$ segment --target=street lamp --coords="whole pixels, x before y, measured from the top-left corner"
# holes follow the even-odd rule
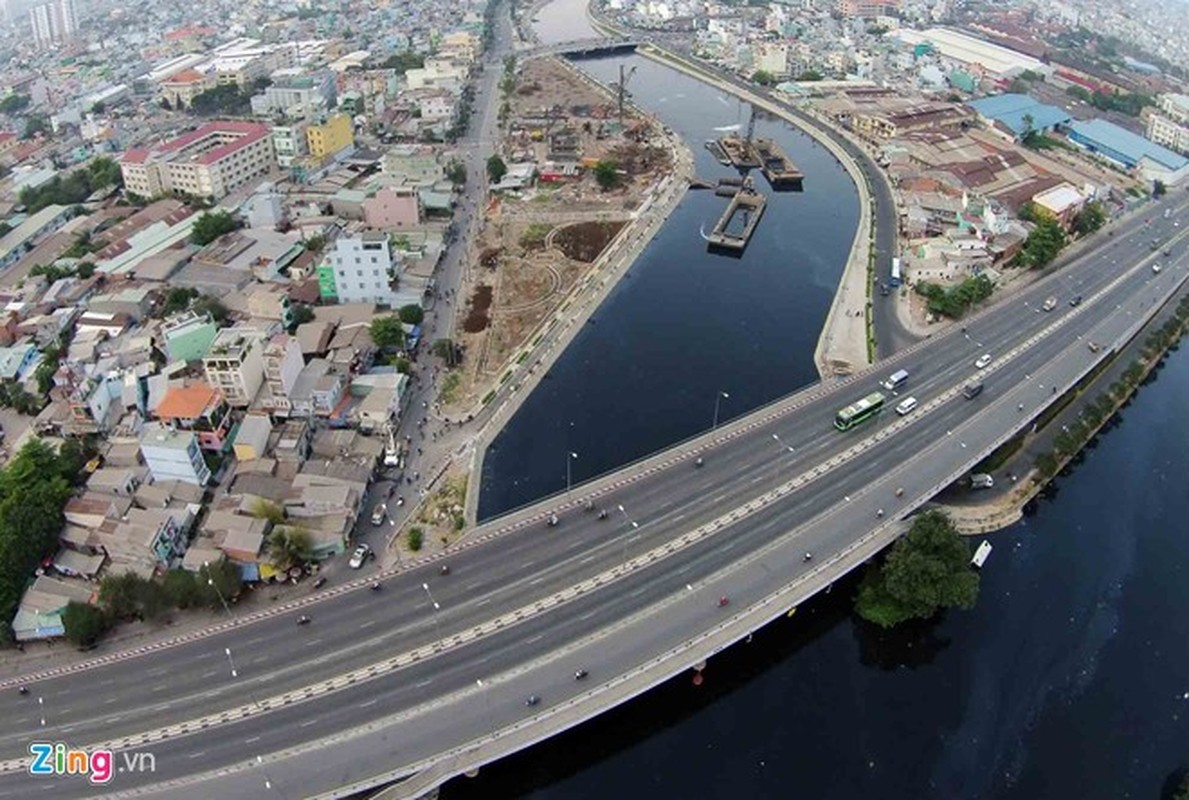
[[[716,430],[719,418],[720,404],[722,399],[729,399],[730,395],[727,392],[719,390],[716,394],[714,412],[712,426],[712,433]]]
[[[772,436],[773,440],[775,441],[789,453],[795,453],[794,447],[786,444],[781,438],[778,434],[773,433]]]
[[[623,505],[621,504],[616,507],[621,513],[630,526],[631,531],[639,528],[639,524],[628,515]],[[629,531],[625,531],[622,540],[623,544],[621,561],[626,565],[627,557],[627,546],[630,538]]]
[[[440,626],[438,618],[438,613],[440,609],[440,605],[433,597],[427,583],[422,583],[422,587],[431,603],[433,608],[433,620],[435,628],[435,635],[439,640],[441,637],[440,630]]]

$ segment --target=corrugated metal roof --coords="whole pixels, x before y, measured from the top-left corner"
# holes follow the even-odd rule
[[[1058,124],[1064,125],[1070,122],[1071,114],[1060,107],[1043,104],[1024,94],[1007,93],[972,101],[966,104],[982,116],[1001,122],[1019,136],[1025,132],[1024,116],[1030,116],[1033,129],[1039,131],[1049,129]]]
[[[1075,121],[1069,127],[1073,132],[1092,144],[1124,155],[1136,163],[1145,157],[1173,171],[1182,169],[1189,163],[1188,159],[1141,136],[1101,119],[1094,119],[1086,121]]]

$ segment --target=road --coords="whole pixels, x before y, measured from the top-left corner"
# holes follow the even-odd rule
[[[1069,383],[1093,362],[1086,341],[1110,344],[1185,277],[1189,246],[1178,238],[1160,274],[1150,271],[1148,242],[1184,233],[1157,215],[1149,227],[1140,218],[1122,222],[1104,244],[1062,271],[970,320],[967,329],[936,337],[839,386],[815,386],[720,429],[713,439],[684,446],[484,527],[485,531],[512,529],[451,554],[446,577],[431,562],[385,577],[381,593],[341,586],[310,610],[311,625],[295,626],[296,609],[231,631],[80,672],[34,681],[29,696],[0,691],[0,759],[20,759],[30,741],[52,738],[82,744],[107,742],[216,714],[205,729],[194,723],[189,734],[127,742],[125,749],[152,751],[158,762],[154,775],[121,774],[114,789],[155,786],[158,797],[252,797],[266,778],[285,797],[310,796],[425,762],[492,729],[530,720],[518,736],[576,722],[608,702],[642,691],[652,679],[616,681],[698,636],[728,616],[716,599],[728,594],[732,616],[798,579],[832,580],[830,560],[933,493],[938,482],[965,469],[994,438],[1019,425],[1052,396],[1054,382]],[[882,375],[902,366],[912,373],[906,388],[922,406],[903,420],[892,413],[844,435],[830,425],[836,409],[871,390]],[[31,777],[0,764],[0,797],[86,797],[88,786],[77,778]],[[983,351],[995,355],[982,397],[967,402],[958,395]],[[317,759],[286,749],[374,726],[375,734],[319,743]],[[606,520],[580,510],[583,499],[597,492],[596,504],[612,511]],[[561,525],[548,529],[541,520],[548,509],[560,510]],[[1049,293],[1064,301],[1050,314],[1038,309]],[[677,655],[663,667],[667,675],[693,662]],[[586,709],[567,709],[568,699],[589,692]],[[248,715],[239,709],[289,694]],[[354,669],[373,672],[323,685]],[[583,683],[571,678],[578,665],[591,671]],[[1086,299],[1075,309],[1064,302],[1076,292]],[[543,698],[537,707],[523,705],[529,693]],[[629,558],[639,562],[631,571],[617,567]],[[203,778],[180,786],[162,780]]]

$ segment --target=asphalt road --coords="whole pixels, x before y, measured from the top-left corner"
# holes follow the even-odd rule
[[[1125,223],[1096,252],[969,323],[967,332],[939,336],[829,393],[816,386],[798,395],[795,411],[761,410],[768,421],[742,433],[743,423],[723,427],[702,468],[694,468],[689,446],[673,465],[610,491],[596,501],[614,512],[606,521],[572,508],[553,529],[537,523],[450,556],[451,575],[441,576],[433,564],[387,580],[381,593],[360,590],[318,603],[309,626],[296,627],[293,613],[125,662],[32,684],[31,696],[0,693],[0,759],[23,758],[28,742],[50,738],[90,744],[173,724],[296,690],[453,635],[544,599],[673,540],[831,460],[836,466],[744,520],[536,616],[378,678],[273,711],[146,747],[158,758],[155,775],[119,775],[116,789],[212,770],[389,717],[418,708],[416,724],[391,727],[341,748],[322,746],[317,761],[299,757],[203,782],[191,790],[197,796],[243,797],[264,769],[284,796],[306,796],[431,756],[488,729],[555,708],[558,703],[683,642],[719,617],[716,597],[729,593],[733,606],[746,605],[807,570],[799,554],[812,550],[814,569],[877,525],[876,507],[897,514],[894,487],[904,487],[904,502],[929,492],[941,476],[964,468],[985,439],[1006,430],[1046,399],[1056,378],[1071,379],[1092,360],[1085,340],[1109,344],[1185,272],[1186,244],[1174,244],[1172,265],[1156,276],[1145,263],[1121,281],[1114,279],[1129,265],[1149,256],[1148,241],[1181,232],[1156,214],[1149,228],[1140,219]],[[904,391],[917,397],[923,407],[903,421],[893,413],[844,435],[830,426],[836,409],[875,388],[877,380],[900,365],[912,372]],[[0,796],[84,796],[88,787],[78,779],[32,778],[19,773],[0,776]],[[995,355],[983,395],[974,402],[951,396],[976,372],[971,361],[985,351]],[[743,558],[775,541],[784,545],[755,565]],[[1019,353],[1008,355],[1047,326],[1057,327]],[[1038,309],[1049,293],[1062,301],[1051,314]],[[578,664],[592,672],[581,685],[570,677]],[[535,709],[522,705],[530,692],[545,698]],[[566,646],[578,648],[560,661],[548,657]],[[1076,293],[1086,298],[1076,310],[1066,303]],[[570,499],[576,507],[587,490],[579,486]],[[589,638],[618,623],[614,636]],[[633,625],[629,614],[650,611]],[[188,792],[172,786],[169,797]]]

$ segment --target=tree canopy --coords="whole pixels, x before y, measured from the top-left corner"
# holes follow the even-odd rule
[[[424,312],[421,306],[417,304],[408,304],[401,307],[398,311],[400,320],[404,323],[412,325],[419,325],[423,320],[424,316]]]
[[[214,241],[223,235],[236,229],[237,224],[235,219],[229,211],[217,211],[215,212],[204,212],[194,224],[191,234],[191,240],[200,246],[204,246]]]
[[[606,190],[612,189],[619,184],[620,178],[616,162],[605,160],[599,160],[596,164],[593,171],[595,179],[601,189]]]
[[[420,54],[410,50],[404,50],[391,55],[382,63],[381,67],[387,69],[393,69],[399,74],[403,74],[412,69],[419,69],[424,67],[425,57]]]
[[[43,441],[35,439],[25,444],[0,473],[0,626],[0,638],[8,640],[11,635],[9,624],[15,614],[22,594],[40,560],[56,549],[58,535],[64,522],[63,509],[71,493],[71,481],[75,476],[70,470],[76,466],[75,460],[64,457]]]
[[[122,186],[122,175],[119,165],[110,158],[100,157],[93,160],[85,167],[73,170],[64,176],[56,175],[49,181],[36,188],[26,187],[21,190],[19,197],[21,204],[25,205],[30,213],[34,213],[52,205],[75,205],[83,202],[95,191],[111,186]]]
[[[279,525],[274,527],[268,538],[268,551],[271,562],[280,569],[284,570],[307,563],[312,559],[312,547],[310,537],[307,531],[295,526],[285,525]]]
[[[67,640],[81,648],[87,648],[94,644],[108,628],[108,619],[102,609],[90,604],[70,601],[61,615]]]
[[[1034,210],[1035,227],[1027,238],[1022,249],[1016,258],[1017,263],[1030,268],[1043,268],[1053,261],[1066,243],[1066,234],[1058,222],[1047,214]]]
[[[1072,224],[1073,231],[1079,235],[1087,235],[1097,231],[1107,222],[1107,215],[1101,203],[1095,202],[1089,202],[1083,208],[1074,218]]]
[[[10,114],[18,112],[26,108],[30,105],[31,99],[29,95],[17,93],[14,92],[7,95],[2,99],[0,99],[0,113]]]
[[[771,86],[775,85],[777,81],[775,76],[771,72],[764,70],[756,70],[753,74],[751,79],[753,82],[762,86]]]
[[[504,176],[507,172],[507,166],[501,157],[497,154],[494,154],[488,158],[486,164],[487,172],[491,183],[498,183]]]
[[[881,566],[870,568],[859,588],[856,609],[860,616],[885,628],[913,619],[928,619],[942,609],[953,607],[972,608],[976,600],[979,587],[979,575],[971,566],[969,549],[945,514],[938,511],[929,511],[916,516],[908,533],[894,544]]]
[[[985,274],[967,278],[956,286],[946,288],[927,281],[922,281],[916,284],[916,291],[927,299],[927,308],[930,313],[943,315],[952,318],[958,318],[965,314],[972,306],[991,296],[994,288],[993,283]]]
[[[405,338],[402,324],[400,318],[395,315],[375,317],[370,324],[369,330],[373,342],[379,350],[398,350],[403,347]]]

